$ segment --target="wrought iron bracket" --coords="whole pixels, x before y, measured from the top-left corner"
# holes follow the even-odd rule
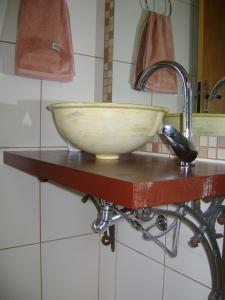
[[[133,228],[142,233],[142,237],[157,244],[164,252],[172,257],[176,257],[178,249],[180,229],[181,225],[186,225],[194,234],[188,242],[189,247],[193,248],[197,247],[201,244],[208,259],[211,275],[212,287],[209,295],[208,300],[221,300],[225,299],[225,248],[224,235],[216,231],[216,224],[225,225],[225,207],[223,204],[224,198],[220,197],[204,200],[198,200],[187,203],[174,204],[175,208],[164,209],[153,207],[134,210],[123,208],[119,208],[112,203],[87,195],[83,197],[82,201],[85,202],[90,198],[98,210],[98,217],[93,223],[93,230],[98,233],[104,232],[101,240],[104,245],[111,245],[111,250],[115,251],[115,224],[123,220],[129,223]],[[170,232],[173,232],[173,240],[170,248],[159,239]],[[216,240],[223,237],[223,250],[221,254]],[[206,202],[208,207],[204,210],[205,202]],[[147,226],[143,225],[148,222]],[[154,233],[157,228],[158,232]]]

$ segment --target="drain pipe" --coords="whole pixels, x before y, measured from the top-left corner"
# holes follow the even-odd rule
[[[114,208],[113,210],[113,205],[112,203],[101,200],[101,202],[98,217],[93,223],[92,226],[94,232],[99,233],[103,232],[109,228],[107,227],[114,225],[122,219],[124,218],[124,215],[129,216],[134,214],[135,213],[131,210],[127,209],[123,209],[121,210],[122,214],[116,213],[115,212]]]

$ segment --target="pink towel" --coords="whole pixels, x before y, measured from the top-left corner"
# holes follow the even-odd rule
[[[61,81],[73,81],[74,69],[72,45],[69,17],[66,0],[21,0],[19,13],[15,61],[15,71],[17,75],[41,79]]]
[[[164,60],[174,60],[174,52],[172,31],[170,17],[166,16],[160,15],[154,12],[149,12],[144,21],[142,28],[141,37],[138,50],[137,60],[135,68],[134,79],[134,83],[136,84],[142,72],[149,66],[159,61]],[[145,87],[145,91],[149,92],[168,93],[177,93],[177,86],[176,75],[174,71],[168,68],[164,68],[157,71],[152,75],[150,77]]]

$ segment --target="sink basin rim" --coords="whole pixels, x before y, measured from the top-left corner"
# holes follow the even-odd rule
[[[48,111],[52,111],[56,109],[69,108],[82,108],[82,107],[86,108],[90,107],[91,108],[108,108],[131,109],[151,110],[162,111],[166,114],[169,110],[166,107],[141,104],[122,103],[110,102],[60,102],[56,103],[52,103],[47,106]]]

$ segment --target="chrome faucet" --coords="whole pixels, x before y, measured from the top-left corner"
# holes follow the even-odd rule
[[[209,95],[208,100],[209,101],[217,99],[219,99],[219,96],[217,94],[218,90],[224,85],[225,85],[225,76],[223,77],[221,77],[213,86]]]
[[[162,68],[170,68],[177,72],[181,79],[183,84],[184,90],[184,98],[183,121],[183,136],[174,128],[172,126],[168,125],[165,126],[162,131],[169,143],[180,160],[180,166],[187,166],[196,158],[198,153],[195,148],[191,141],[192,134],[191,130],[192,126],[192,92],[191,83],[187,71],[178,63],[174,61],[160,61],[146,68],[141,75],[136,85],[136,90],[144,90],[147,81],[152,74],[156,71]]]

